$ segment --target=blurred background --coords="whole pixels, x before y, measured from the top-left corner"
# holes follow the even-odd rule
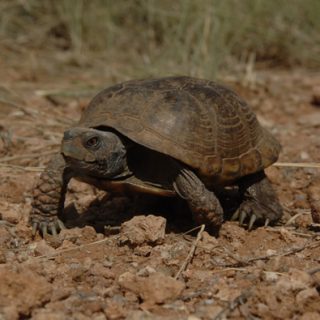
[[[138,77],[163,76],[173,74],[183,74],[212,79],[225,74],[240,74],[261,68],[290,68],[297,66],[315,70],[320,68],[320,0],[174,0],[123,0],[119,1],[103,0],[0,0],[0,53],[4,61],[18,57],[19,73],[21,74],[21,55],[26,69],[25,77],[34,78],[39,77],[42,73],[59,75],[65,69],[79,68],[83,70],[96,68],[105,76],[120,80]]]

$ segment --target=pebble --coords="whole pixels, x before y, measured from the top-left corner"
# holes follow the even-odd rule
[[[304,290],[303,290],[299,292],[296,296],[296,301],[298,304],[307,302],[305,301],[313,298],[318,299],[319,299],[319,294],[316,288],[309,288]]]
[[[161,304],[172,301],[178,298],[181,294],[185,287],[184,283],[173,278],[158,272],[153,273],[147,278],[136,275],[129,272],[127,272],[119,276],[118,282],[120,286],[126,289],[130,290],[140,296],[143,301],[149,304]]]
[[[160,244],[164,242],[166,223],[166,219],[162,217],[151,215],[146,216],[136,216],[130,220],[126,222],[121,225],[120,239],[119,240],[120,244],[128,244],[132,246],[139,246],[143,244],[154,245]]]
[[[264,275],[264,280],[271,283],[276,282],[278,280],[279,276],[277,273],[273,272],[265,272]]]

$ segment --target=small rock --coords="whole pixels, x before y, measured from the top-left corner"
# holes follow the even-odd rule
[[[113,262],[107,259],[103,262],[103,266],[109,268],[111,268],[113,266]]]
[[[60,249],[68,248],[69,245],[73,243],[74,244],[76,243],[81,235],[81,233],[80,228],[79,228],[75,227],[77,228],[65,229],[61,230],[61,231],[58,235],[59,239],[62,243],[62,245]]]
[[[266,304],[262,303],[258,303],[256,306],[257,310],[258,310],[258,314],[266,314],[269,310],[268,306]]]
[[[107,317],[107,319],[113,320],[122,319],[127,315],[127,311],[125,307],[120,303],[116,301],[112,300],[108,300],[106,303],[106,307],[104,310],[104,312]]]
[[[138,293],[138,288],[137,283],[138,285],[138,279],[133,273],[129,272],[124,272],[126,273],[121,274],[118,279],[119,284],[124,288],[132,291]]]
[[[313,113],[304,114],[306,115],[301,115],[300,119],[297,121],[301,124],[310,127],[320,127],[320,112],[311,112]]]
[[[83,266],[86,271],[91,270],[92,267],[94,262],[93,261],[90,257],[86,257],[83,261],[82,266],[83,264]]]
[[[302,315],[299,319],[300,320],[319,320],[319,313],[315,311],[316,312],[307,312]]]
[[[142,311],[139,310],[135,311],[131,311],[125,319],[126,320],[174,320],[177,318],[171,318],[167,316],[165,317],[151,313],[147,311]]]
[[[162,217],[151,215],[146,216],[136,216],[130,220],[126,222],[121,225],[121,230],[120,243],[125,244],[129,244],[133,246],[136,246],[144,244],[155,245],[163,243],[165,235],[166,221],[167,220]]]
[[[46,241],[46,240],[43,239],[38,242],[37,242],[35,247],[34,250],[36,256],[49,255],[55,254],[56,250],[49,245],[48,244]]]
[[[85,276],[86,270],[82,265],[80,262],[73,262],[68,265],[68,274],[72,279],[72,280],[81,282],[84,278]]]
[[[305,161],[310,159],[310,157],[309,153],[305,152],[307,151],[302,151],[300,154],[300,156],[301,160]]]
[[[8,207],[7,209],[2,211],[1,214],[3,220],[8,221],[8,222],[13,224],[17,224],[21,218],[18,210],[13,210],[12,208]]]
[[[266,282],[275,282],[277,281],[279,277],[277,273],[273,272],[265,272],[264,274],[264,278]]]
[[[309,288],[304,290],[303,290],[299,292],[296,296],[296,301],[298,304],[306,302],[306,300],[310,299],[311,298],[319,299],[319,294],[316,288]]]
[[[126,291],[128,292],[125,292],[124,296],[127,302],[132,303],[137,303],[139,301],[138,296],[134,293],[130,291]]]
[[[147,266],[143,268],[138,271],[137,275],[142,277],[146,277],[156,272],[157,271],[153,268],[149,266]]]
[[[267,249],[266,251],[266,255],[269,256],[271,256],[277,253],[277,251],[272,249]]]
[[[98,312],[94,314],[91,318],[93,320],[105,320],[107,319],[105,314],[101,312]],[[118,319],[120,318],[115,318]]]
[[[150,255],[152,250],[152,247],[148,245],[145,245],[137,247],[134,249],[134,254],[138,256],[146,257]]]
[[[282,227],[280,229],[280,235],[283,240],[288,243],[289,243],[293,242],[295,238],[294,239],[294,235],[287,229],[288,228]]]
[[[89,241],[93,241],[96,240],[97,234],[94,228],[90,226],[85,226],[85,227],[81,229],[82,242],[85,241],[85,242]]]
[[[73,290],[72,287],[65,287],[61,286],[61,287],[54,286],[53,292],[51,297],[51,301],[54,302],[63,300],[67,298],[71,295]]]
[[[314,282],[312,278],[308,273],[301,270],[295,269],[290,269],[288,275],[290,277],[281,277],[279,280],[276,284],[277,287],[282,291],[287,293],[289,291],[299,291],[310,288],[313,284],[313,282]]]
[[[200,246],[204,251],[208,253],[212,253],[216,248],[217,247],[219,242],[218,241],[216,238],[208,234],[208,232],[204,231],[202,235],[201,241],[200,242]]]
[[[296,208],[300,208],[307,209],[309,208],[309,204],[307,200],[307,196],[303,193],[298,193],[294,195],[294,205]]]
[[[145,278],[137,276],[129,272],[126,272],[120,276],[118,281],[121,287],[132,291],[141,297],[145,303],[152,304],[162,304],[166,302],[169,302],[179,297],[185,287],[183,283],[170,277],[158,272],[151,274],[149,277]]]
[[[90,270],[90,274],[97,276],[101,276],[105,278],[106,279],[113,279],[115,278],[115,274],[112,271],[105,267],[101,264],[96,263]]]
[[[170,277],[164,275],[160,273],[154,273],[147,278],[143,280],[143,284],[141,292],[141,298],[145,301],[151,303],[155,303],[159,304],[174,300],[174,299],[178,298],[184,289],[184,283],[181,282]]]
[[[203,305],[198,308],[197,309],[195,314],[201,319],[215,319],[218,315],[223,309],[221,306],[215,305],[208,306],[204,305]],[[224,317],[222,317],[222,319],[227,319]]]

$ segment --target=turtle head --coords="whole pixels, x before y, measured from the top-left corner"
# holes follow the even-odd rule
[[[126,153],[126,149],[120,138],[116,133],[109,131],[105,131],[88,128],[75,127],[65,131],[61,147],[61,152],[65,159],[68,166],[81,175],[86,175],[101,178],[115,179],[129,174],[127,167]]]

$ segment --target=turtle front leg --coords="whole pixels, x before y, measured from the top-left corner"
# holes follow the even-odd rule
[[[215,231],[220,227],[223,221],[223,210],[219,201],[215,194],[207,189],[203,183],[191,170],[183,168],[181,169],[174,182],[173,185],[176,192],[180,197],[186,200],[193,214],[194,220],[199,224],[205,224],[210,230]]]
[[[280,219],[283,215],[283,211],[275,192],[269,180],[263,171],[262,171],[255,174],[242,178],[239,183],[239,189],[243,199],[238,210],[236,212],[231,219],[235,220],[239,219],[241,226],[247,219],[248,223],[248,229],[251,229],[256,221],[262,221],[266,225],[267,225]]]
[[[64,226],[62,222],[58,218],[58,214],[63,210],[67,185],[71,177],[71,171],[66,166],[65,160],[62,155],[59,154],[52,158],[44,172],[42,173],[38,182],[33,192],[32,210],[30,214],[29,222],[33,229],[33,234],[34,236],[37,230],[41,231],[42,235],[49,233],[56,235]]]

